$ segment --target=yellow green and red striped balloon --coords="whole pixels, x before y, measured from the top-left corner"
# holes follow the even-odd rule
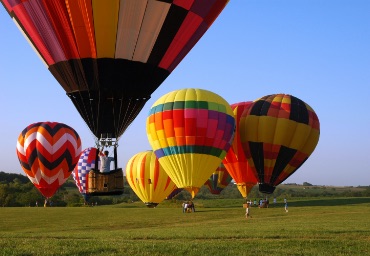
[[[81,141],[79,136],[74,129],[62,123],[52,122],[39,122],[27,126],[21,133],[18,138],[16,152],[22,168],[25,173],[38,190],[47,198],[51,197],[62,184],[67,180],[78,161],[81,150]]]
[[[240,120],[240,136],[243,148],[250,165],[257,176],[261,192],[270,193],[274,191],[275,187],[285,180],[297,170],[308,158],[314,150],[319,140],[320,130],[320,126],[318,118],[313,109],[307,104],[296,97],[285,94],[273,94],[261,98],[254,101],[251,107],[244,112]]]
[[[126,168],[126,175],[127,181],[137,196],[149,207],[155,207],[161,202],[177,188],[175,184],[171,180],[158,161],[158,160],[153,151],[146,151],[135,154],[128,162]]]
[[[146,125],[147,131],[148,139],[153,149],[161,164],[170,177],[179,188],[184,188],[190,192],[193,198],[224,158],[233,140],[235,125],[235,121],[232,110],[230,106],[225,99],[214,93],[206,90],[189,88],[171,92],[163,96],[155,102],[150,110]]]

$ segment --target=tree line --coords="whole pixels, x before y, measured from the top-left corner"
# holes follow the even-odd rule
[[[35,207],[37,202],[38,206],[44,205],[44,199],[40,192],[38,191],[26,176],[19,174],[0,172],[0,206],[5,207]],[[335,187],[315,186],[306,182],[301,185],[294,184],[280,185],[276,188],[273,194],[267,195],[270,198],[319,197],[370,197],[370,186],[358,187],[350,187],[342,189],[336,189]],[[62,185],[50,200],[53,206],[63,207],[68,206],[72,207],[84,205],[84,201],[78,190],[71,175],[68,180]],[[124,191],[122,195],[118,196],[93,197],[88,201],[92,205],[107,205],[123,203],[132,203],[140,200],[133,191],[125,180],[124,183]],[[229,199],[240,199],[241,196],[235,184],[230,183],[219,195],[211,194],[204,185],[194,199],[214,199],[218,198]],[[265,198],[267,194],[263,194],[258,191],[258,186],[254,186],[247,198],[252,200],[256,199]],[[183,191],[176,196],[176,200],[190,200],[190,195],[187,191]]]

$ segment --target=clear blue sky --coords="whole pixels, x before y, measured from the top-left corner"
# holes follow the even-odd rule
[[[361,185],[370,185],[370,52],[370,0],[230,0],[229,4],[210,29],[170,76],[152,96],[143,110],[119,141],[118,155],[119,166],[124,169],[129,158],[138,152],[150,149],[145,130],[145,119],[150,108],[154,101],[164,94],[173,90],[192,87],[210,90],[222,96],[230,103],[253,100],[269,94],[284,93],[293,95],[308,103],[317,112],[321,125],[321,136],[315,151],[302,167],[285,182],[302,183],[306,181],[318,185],[356,186]],[[81,137],[84,149],[94,145],[94,138],[65,93],[23,37],[4,9],[0,5],[0,110],[2,139],[0,145],[0,171],[22,173],[16,154],[16,142],[19,134],[29,124],[40,121],[53,121],[66,123],[75,129]]]

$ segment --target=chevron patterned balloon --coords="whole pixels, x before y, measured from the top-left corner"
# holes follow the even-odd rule
[[[39,122],[27,126],[21,133],[18,138],[16,152],[22,168],[25,173],[31,181],[44,197],[49,198],[54,195],[58,188],[67,180],[78,161],[81,150],[81,141],[79,136],[76,131],[67,125],[55,122]]]

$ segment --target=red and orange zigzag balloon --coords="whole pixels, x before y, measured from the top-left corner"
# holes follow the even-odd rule
[[[16,152],[22,168],[28,177],[38,190],[47,198],[51,197],[56,191],[68,178],[78,161],[81,150],[81,141],[79,136],[74,129],[62,123],[52,122],[40,122],[29,125],[22,131],[18,138]]]

